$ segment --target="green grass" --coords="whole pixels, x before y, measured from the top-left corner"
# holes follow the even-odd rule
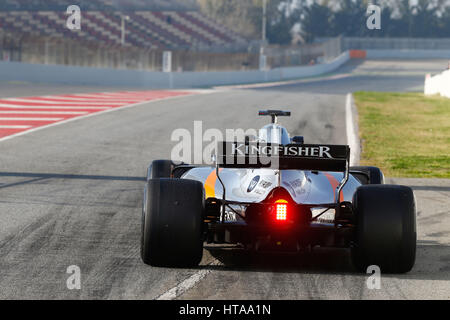
[[[427,96],[417,93],[389,93],[367,92],[358,92],[354,94],[359,116],[359,133],[362,145],[361,164],[381,167],[386,176],[399,177],[450,178],[450,99],[437,96]]]

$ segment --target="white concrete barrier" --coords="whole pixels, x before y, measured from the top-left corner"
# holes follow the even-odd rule
[[[447,70],[442,73],[432,77],[428,74],[426,77],[425,82],[425,95],[429,95],[440,94],[440,95],[445,97],[450,98],[450,70]]]
[[[391,49],[393,50],[385,49],[368,49],[366,57],[369,59],[450,59],[450,50],[407,50]]]
[[[174,72],[170,73],[112,69],[104,68],[93,68],[69,66],[31,64],[0,61],[0,81],[20,81],[56,84],[109,86],[119,86],[153,88],[187,88],[254,83],[280,81],[321,75],[334,71],[350,60],[349,52],[345,52],[335,59],[327,63],[310,66],[306,66],[283,68],[278,68],[266,71],[238,71],[216,72]]]

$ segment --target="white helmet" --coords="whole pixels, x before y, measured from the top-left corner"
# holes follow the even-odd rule
[[[288,111],[272,110],[265,111],[259,111],[260,116],[272,116],[272,124],[267,125],[260,129],[259,134],[258,141],[266,143],[270,143],[286,145],[291,143],[291,139],[290,139],[288,131],[283,127],[277,123],[277,118],[280,116],[289,116],[292,114]]]
[[[258,139],[260,142],[269,143],[280,144],[285,145],[290,144],[291,140],[288,132],[285,128],[280,125],[276,124],[268,124],[259,130],[259,134]]]

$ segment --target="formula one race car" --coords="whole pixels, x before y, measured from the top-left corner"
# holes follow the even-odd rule
[[[143,204],[141,248],[141,255],[144,262],[153,266],[186,267],[197,265],[201,262],[204,242],[239,244],[250,250],[260,251],[299,251],[316,246],[350,248],[353,264],[357,270],[365,272],[368,266],[375,265],[386,273],[404,273],[411,270],[415,262],[416,242],[416,212],[414,195],[409,187],[394,185],[385,185],[383,173],[377,167],[349,167],[350,147],[343,145],[320,145],[305,144],[302,137],[290,138],[286,129],[277,123],[278,116],[290,116],[290,112],[273,110],[259,112],[272,117],[272,123],[263,127],[254,139],[246,138],[244,142],[220,142],[215,156],[215,166],[198,166],[164,160],[153,161],[148,171]]]

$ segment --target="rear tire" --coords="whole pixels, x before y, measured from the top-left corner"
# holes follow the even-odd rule
[[[352,258],[355,269],[365,273],[369,265],[377,265],[385,273],[405,273],[411,270],[415,262],[416,244],[416,216],[415,201],[412,189],[404,186],[390,185],[369,185],[359,187],[354,195],[353,204],[355,212],[356,226],[355,242],[352,251]]]
[[[353,167],[350,167],[350,171],[359,171],[365,173],[363,174],[355,174],[356,178],[364,185],[384,184],[384,176],[382,172],[378,167],[364,166],[357,166]]]
[[[172,174],[173,165],[172,161],[168,160],[154,160],[147,170],[147,181],[151,179],[166,178],[170,178]]]
[[[141,246],[141,254],[143,262],[153,266],[176,267],[191,267],[196,266],[201,262],[203,251],[203,223],[204,195],[202,182],[184,179],[164,179],[152,179],[148,181],[145,191],[143,211]]]

